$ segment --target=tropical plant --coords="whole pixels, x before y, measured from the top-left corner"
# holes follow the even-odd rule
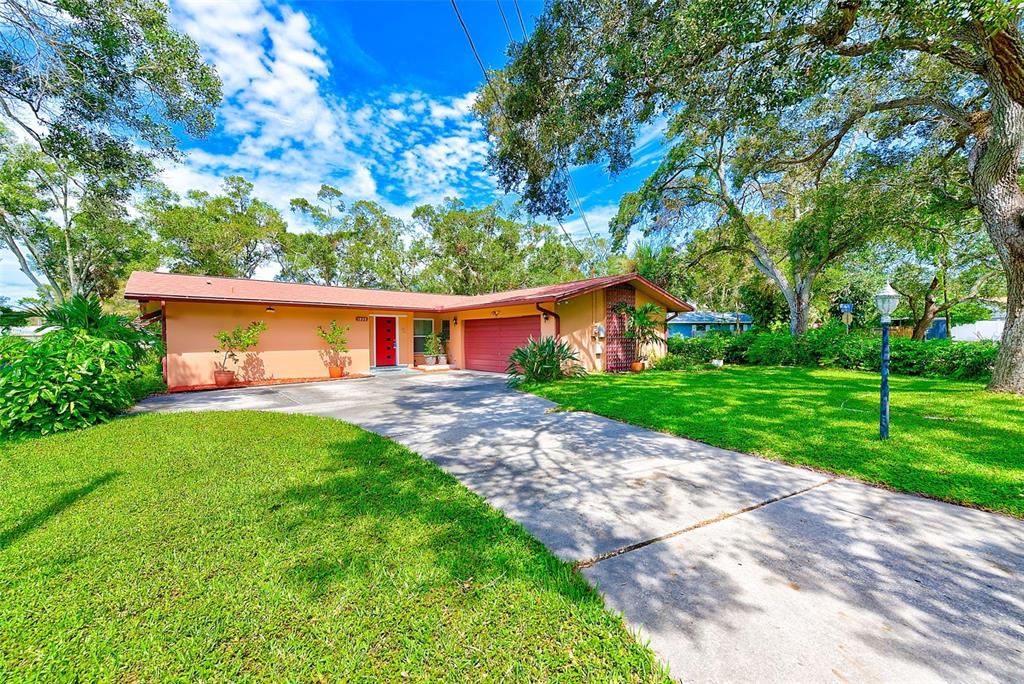
[[[134,359],[138,360],[149,351],[161,344],[160,337],[148,329],[136,327],[129,317],[104,312],[99,298],[76,295],[62,303],[51,305],[40,305],[0,313],[0,326],[25,325],[34,319],[40,322],[37,333],[51,329],[78,330],[92,337],[104,340],[116,340],[127,344]]]
[[[327,328],[320,326],[317,327],[317,335],[324,340],[327,345],[335,352],[340,353],[348,353],[347,340],[347,334],[351,326],[339,326],[336,320],[332,320]]]
[[[254,321],[245,327],[240,325],[231,330],[219,331],[215,336],[219,344],[214,350],[215,353],[223,354],[221,361],[217,364],[220,370],[228,370],[227,365],[229,360],[237,365],[238,359],[238,354],[249,350],[257,345],[262,334],[267,328],[265,321]]]
[[[625,330],[624,335],[633,342],[633,358],[639,361],[646,360],[645,349],[649,347],[659,347],[665,343],[663,332],[666,327],[664,309],[649,301],[636,307],[625,302],[620,302],[613,307],[613,312],[624,317]]]
[[[514,387],[524,383],[549,382],[568,377],[578,377],[586,374],[584,367],[580,364],[577,352],[567,342],[551,337],[544,337],[538,340],[530,338],[526,344],[517,348],[510,354],[507,369],[507,386]]]
[[[133,400],[133,378],[137,375],[130,346],[119,340],[95,338],[81,330],[68,328],[47,333],[38,342],[6,346],[0,366],[0,435],[43,434],[79,428],[107,420],[129,406]]]

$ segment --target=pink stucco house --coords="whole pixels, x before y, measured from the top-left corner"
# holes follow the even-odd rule
[[[333,287],[266,281],[134,271],[126,284],[125,298],[137,301],[145,319],[163,319],[166,351],[165,374],[169,389],[176,391],[206,387],[213,383],[215,332],[261,319],[268,328],[239,369],[239,379],[249,384],[327,378],[326,347],[315,331],[332,320],[349,327],[346,366],[350,373],[367,373],[384,367],[422,364],[423,341],[428,334],[447,332],[449,363],[458,368],[504,373],[508,354],[530,337],[559,336],[578,350],[581,362],[589,370],[622,371],[632,362],[619,317],[610,311],[617,302],[654,302],[669,313],[692,311],[692,307],[637,274],[611,276],[554,285],[469,296]]]

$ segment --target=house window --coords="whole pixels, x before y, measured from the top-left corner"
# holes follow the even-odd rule
[[[426,337],[432,334],[434,330],[434,321],[431,319],[414,319],[413,323],[414,345],[414,353],[419,354],[424,354]]]

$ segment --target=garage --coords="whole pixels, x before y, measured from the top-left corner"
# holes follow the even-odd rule
[[[541,331],[540,316],[523,316],[525,317],[469,320],[465,322],[465,369],[498,372],[506,372],[508,357],[515,348],[524,344],[531,337],[539,339]]]

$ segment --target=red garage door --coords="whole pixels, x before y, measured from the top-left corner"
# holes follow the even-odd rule
[[[474,370],[506,372],[508,363],[508,357],[515,348],[522,345],[531,337],[537,340],[540,336],[540,316],[527,316],[514,318],[469,320],[465,322],[464,344],[465,350],[465,368]]]

